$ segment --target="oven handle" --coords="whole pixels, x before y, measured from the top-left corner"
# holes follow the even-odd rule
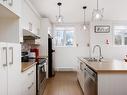
[[[45,65],[46,64],[39,64],[38,67],[41,67]]]

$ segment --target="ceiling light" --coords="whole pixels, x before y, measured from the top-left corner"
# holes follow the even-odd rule
[[[59,15],[57,16],[56,17],[57,22],[60,22],[58,23],[63,22],[63,16],[61,14],[61,8],[62,4],[63,3],[59,2],[57,4],[59,8]]]
[[[103,16],[103,14],[104,8],[100,9],[99,10],[99,5],[98,0],[97,1],[97,9],[94,9],[92,15],[92,19],[95,20],[102,20]]]
[[[87,28],[85,18],[85,11],[87,7],[88,6],[83,6],[84,14],[84,20],[83,29],[86,30]]]
[[[83,29],[86,30],[87,29],[86,25],[83,25]]]

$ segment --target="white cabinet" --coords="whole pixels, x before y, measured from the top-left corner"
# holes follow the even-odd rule
[[[33,8],[32,6],[31,8],[30,2],[25,0],[23,0],[22,3],[22,28],[27,30],[31,32],[36,35],[39,35],[40,27],[40,18],[35,12]]]
[[[21,48],[20,44],[4,43],[0,43],[0,61],[1,59],[0,64],[0,95],[21,95],[21,87],[20,82],[21,84],[20,80],[21,82],[21,66],[20,68],[21,64],[20,66],[21,58]],[[16,87],[16,91],[15,89]]]
[[[1,59],[0,64],[0,75],[1,73],[0,78],[0,83],[1,81],[0,85],[1,84],[0,88],[1,86],[1,93],[0,91],[1,95],[7,95],[7,85],[8,87],[7,80],[8,82],[7,77],[7,72],[8,74],[7,69],[8,69],[7,64],[7,45],[4,43],[0,43],[0,61]]]
[[[81,62],[83,61],[78,60],[78,65],[79,63],[77,73],[78,80],[83,92],[84,92],[84,88],[85,76],[84,70],[86,66],[85,63]]]
[[[14,13],[18,16],[22,15],[21,14],[21,0],[0,0],[0,4],[2,5]]]
[[[22,95],[36,95],[36,65],[32,67],[26,71],[25,70],[22,74],[23,79],[22,86]]]

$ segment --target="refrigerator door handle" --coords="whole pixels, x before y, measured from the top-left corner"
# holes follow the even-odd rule
[[[55,52],[55,50],[52,50],[52,52]]]

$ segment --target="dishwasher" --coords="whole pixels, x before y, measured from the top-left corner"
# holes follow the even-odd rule
[[[85,94],[83,95],[97,95],[97,76],[96,72],[87,66],[86,67],[84,71],[85,77],[84,91]]]

